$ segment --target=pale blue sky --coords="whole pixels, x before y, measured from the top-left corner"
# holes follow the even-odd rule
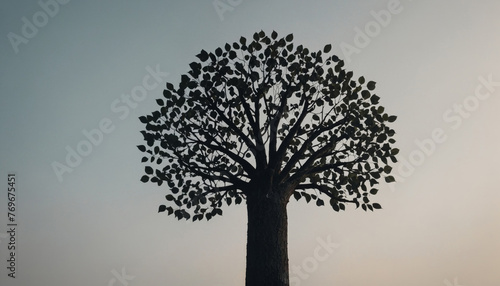
[[[212,1],[73,1],[63,4],[43,24],[45,12],[37,1],[8,2],[0,12],[0,81],[0,256],[0,284],[9,286],[34,285],[125,285],[115,276],[123,270],[129,277],[128,285],[210,285],[223,286],[244,285],[246,234],[246,211],[243,205],[226,208],[223,216],[207,222],[180,222],[156,211],[167,190],[139,182],[144,167],[140,162],[141,154],[135,146],[142,143],[141,124],[137,118],[156,109],[155,99],[161,97],[165,81],[176,83],[201,49],[211,50],[260,30],[294,33],[296,42],[317,50],[329,43],[355,74],[377,82],[377,92],[388,111],[399,116],[395,125],[402,163],[395,167],[395,174],[401,181],[391,187],[384,184],[375,199],[385,208],[372,214],[353,209],[342,213],[293,201],[289,204],[289,266],[302,269],[291,273],[301,285],[383,286],[452,285],[475,286],[496,286],[500,278],[500,201],[499,150],[500,64],[499,1],[410,1],[282,1],[221,0],[214,3],[232,3],[231,9],[218,13]],[[18,175],[17,279],[6,277],[7,242],[4,237],[7,221],[6,177],[12,170]],[[70,173],[64,173],[60,182],[51,165],[55,162],[66,164],[67,146],[74,149],[86,138],[83,132],[98,128],[102,120],[110,122],[112,129]],[[141,86],[150,69],[158,69],[158,86],[149,89],[143,100],[128,108],[121,96]],[[339,246],[322,261],[314,257],[316,249],[329,239]],[[39,23],[36,33],[26,30],[23,18]],[[28,32],[25,43],[11,44],[12,33],[21,37]],[[376,23],[375,17],[391,14],[384,23]],[[367,30],[372,35],[363,39],[358,32]],[[427,155],[417,147],[422,144],[428,149]],[[157,81],[151,77],[148,85],[156,85]]]

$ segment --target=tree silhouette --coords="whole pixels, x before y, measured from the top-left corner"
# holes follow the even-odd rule
[[[361,77],[354,79],[352,72],[343,70],[344,63],[335,56],[327,56],[332,46],[327,44],[321,51],[311,52],[301,45],[294,46],[292,33],[281,39],[274,30],[270,37],[261,31],[254,34],[252,42],[241,36],[240,41],[215,49],[214,53],[203,50],[196,57],[200,60],[191,63],[187,74],[182,75],[177,89],[172,83],[167,83],[162,98],[156,100],[161,109],[139,119],[146,127],[142,133],[147,144],[138,146],[139,150],[146,153],[142,160],[157,167],[147,166],[141,181],[167,185],[166,205],[160,205],[159,210],[180,219],[207,220],[222,213],[222,205],[239,204],[246,200],[248,217],[246,285],[289,285],[287,242],[287,217],[286,206],[291,196],[322,206],[327,202],[335,211],[345,210],[348,203],[367,210],[381,209],[380,205],[369,200],[379,190],[375,187],[383,176],[388,183],[393,181],[390,164],[396,162],[397,149],[393,147],[395,131],[386,124],[396,120],[396,116],[387,114],[374,93],[375,83]]]

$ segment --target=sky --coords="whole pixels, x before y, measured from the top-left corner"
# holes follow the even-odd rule
[[[244,285],[246,234],[246,211],[244,205],[225,207],[224,215],[207,222],[182,222],[157,211],[168,189],[139,181],[145,169],[136,145],[143,144],[139,117],[158,109],[154,99],[160,98],[166,81],[177,84],[201,48],[210,51],[261,30],[278,32],[282,36],[293,33],[295,42],[316,51],[328,44],[355,74],[377,82],[376,92],[387,112],[399,116],[394,127],[401,160],[394,168],[395,184],[380,184],[381,191],[372,199],[384,208],[373,213],[351,208],[339,214],[328,208],[292,201],[288,204],[290,285],[388,286],[415,285],[496,286],[500,280],[500,205],[499,146],[500,92],[500,2],[492,0],[471,1],[461,0],[286,1],[282,0],[148,1],[43,0],[39,1],[8,1],[0,12],[0,285],[116,285],[130,286],[149,285],[206,285],[223,286]],[[8,177],[15,173],[15,278],[9,277],[11,229],[8,225]],[[130,93],[142,95],[131,99]]]

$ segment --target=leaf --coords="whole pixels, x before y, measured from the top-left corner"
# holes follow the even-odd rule
[[[395,182],[395,178],[392,176],[387,176],[386,178],[385,176],[385,181],[388,183]]]
[[[146,116],[140,116],[139,119],[142,123],[148,123],[149,121]]]
[[[209,57],[212,62],[216,62],[216,58],[215,54],[211,53],[209,53]]]
[[[388,174],[391,172],[392,168],[392,167],[387,165],[387,166],[384,167],[383,171]]]
[[[369,91],[365,90],[361,91],[361,94],[364,99],[368,99],[371,95]]]
[[[164,90],[163,91],[163,96],[167,99],[171,99],[172,97],[172,92],[166,89]],[[167,106],[169,106],[168,102],[169,104],[169,102],[172,103],[170,102],[172,101],[167,101]]]
[[[240,37],[240,43],[243,45],[247,44],[246,43],[246,38],[244,37]]]
[[[294,198],[298,201],[301,197],[301,194],[298,192],[294,192],[293,194]]]
[[[201,67],[201,65],[199,63],[195,62],[191,62],[189,65],[192,70],[195,71],[199,70]]]
[[[148,166],[145,167],[145,172],[148,174],[153,174],[153,172],[154,172],[152,167]]]
[[[198,83],[194,81],[189,81],[187,85],[189,89],[195,89],[197,87]]]
[[[379,101],[380,97],[378,97],[378,96],[374,94],[371,98],[370,100],[372,104],[377,104]]]
[[[374,90],[375,88],[376,83],[373,81],[369,81],[367,84],[367,88],[370,90]]]
[[[164,101],[161,99],[156,99],[157,104],[160,106],[164,106]]]
[[[143,145],[137,145],[137,146],[140,151],[145,152],[146,151],[146,147]]]
[[[219,46],[215,51],[216,56],[219,57],[222,55],[222,50]]]
[[[206,62],[204,61],[208,60],[208,54],[205,50],[201,50],[200,54],[196,55],[196,57],[198,57],[202,62]]]
[[[140,180],[145,183],[149,181],[149,177],[147,175],[143,175],[145,176],[142,176]]]
[[[387,135],[386,134],[382,134],[377,137],[377,141],[378,143],[382,143],[387,139]]]
[[[272,30],[274,31],[271,33],[271,37],[274,41],[276,39],[278,35],[276,31]]]
[[[375,195],[378,193],[378,189],[374,189],[374,188],[370,190],[370,194]]]
[[[398,116],[393,115],[391,116],[389,116],[387,121],[392,123],[392,122],[396,121],[397,117]]]
[[[343,203],[339,203],[340,210],[346,211],[345,210],[345,205]]]
[[[158,213],[163,212],[168,208],[164,205],[160,205],[158,211]]]
[[[303,192],[302,195],[303,197],[304,195],[304,199],[305,198],[307,203],[309,203],[311,199],[311,196],[307,193]]]
[[[339,205],[338,207],[337,203],[335,203],[331,204],[331,205],[334,211],[339,212],[340,210]]]
[[[316,201],[316,205],[319,206],[323,206],[324,205],[324,201],[320,199],[317,199]]]
[[[364,84],[365,83],[365,79],[362,75],[358,80],[358,81],[360,84]]]
[[[290,34],[286,36],[285,39],[287,42],[291,42],[293,39],[293,34]]]
[[[327,46],[326,44],[323,50],[324,53],[327,53],[331,51],[332,46],[331,44],[327,44]]]
[[[166,200],[169,201],[173,201],[175,199],[173,195],[169,194],[165,196]]]
[[[374,209],[382,209],[381,205],[377,203],[373,203],[372,205]]]

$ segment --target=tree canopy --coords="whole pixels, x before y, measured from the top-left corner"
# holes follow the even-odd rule
[[[156,100],[160,109],[138,119],[146,125],[142,133],[146,143],[137,147],[145,153],[142,162],[147,163],[141,181],[167,185],[166,203],[161,205],[158,211],[173,215],[179,219],[208,220],[217,215],[222,215],[222,205],[239,204],[255,191],[255,181],[266,180],[275,190],[284,190],[283,196],[314,202],[317,206],[330,205],[334,211],[345,210],[348,203],[366,210],[380,209],[381,205],[370,200],[378,192],[377,186],[382,178],[392,183],[391,165],[396,162],[395,131],[388,125],[396,120],[396,116],[388,114],[379,103],[380,97],[374,93],[376,83],[361,77],[355,78],[353,72],[344,70],[344,62],[334,55],[329,55],[332,45],[327,45],[319,51],[311,51],[302,45],[294,45],[292,33],[282,38],[274,31],[268,36],[262,31],[254,34],[250,41],[244,37],[231,44],[227,43],[211,52],[201,50],[196,60],[189,64],[190,70],[181,76],[178,86],[168,81],[162,97]]]

